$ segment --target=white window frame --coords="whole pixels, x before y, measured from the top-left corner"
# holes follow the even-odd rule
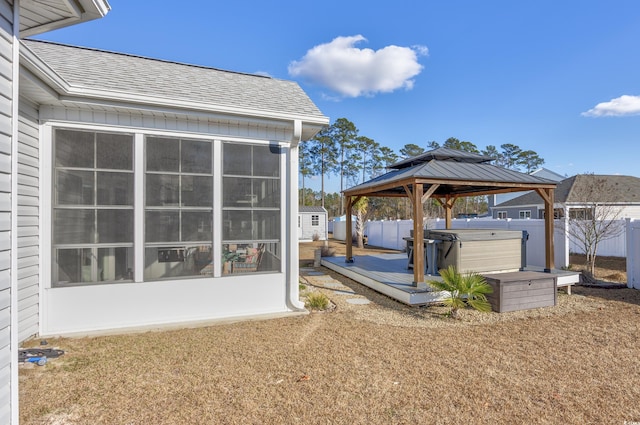
[[[531,210],[520,210],[519,213],[519,219],[530,219],[531,217]]]
[[[311,225],[315,227],[319,226],[320,220],[320,216],[318,215],[311,215]]]
[[[498,211],[497,214],[497,218],[500,219],[507,219],[508,217],[508,212],[506,211]]]
[[[66,288],[52,288],[53,269],[52,252],[53,213],[52,194],[54,189],[52,180],[53,172],[53,133],[56,128],[103,132],[133,134],[134,140],[134,283],[144,283],[144,227],[145,205],[144,196],[138,196],[144,193],[145,179],[145,149],[144,142],[146,136],[171,137],[178,138],[208,140],[212,141],[214,149],[213,216],[213,263],[214,269],[213,278],[221,278],[222,274],[222,262],[217,260],[222,257],[222,143],[229,142],[244,144],[273,145],[273,141],[262,139],[252,139],[230,136],[221,137],[209,134],[165,130],[134,126],[115,126],[103,124],[62,121],[55,119],[47,119],[40,127],[40,137],[41,143],[39,169],[41,178],[39,179],[40,209],[39,223],[41,231],[40,259],[41,295],[48,289],[62,290]],[[286,216],[288,202],[286,194],[287,180],[286,176],[288,172],[286,155],[281,155],[280,170],[281,174],[280,195],[281,200],[280,241],[280,248],[277,254],[281,261],[280,273],[284,272],[287,263],[284,254],[286,250],[285,237],[288,231]],[[276,143],[281,148],[288,148],[288,143]],[[181,277],[174,280],[192,279],[192,277]]]

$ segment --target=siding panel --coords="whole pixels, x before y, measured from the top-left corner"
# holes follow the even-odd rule
[[[0,273],[0,383],[0,423],[10,423],[12,410],[11,409],[12,367],[18,367],[11,364],[11,352],[18,347],[12,347],[10,334],[11,326],[11,281],[7,263],[5,267],[5,259],[9,259],[11,245],[10,232],[0,232],[0,254],[2,265]],[[11,210],[11,185],[10,174],[11,132],[13,123],[11,107],[7,109],[7,105],[12,105],[13,86],[12,75],[0,77],[0,92],[3,97],[2,102],[4,106],[0,115],[0,154],[1,160],[9,159],[9,168],[7,169],[5,161],[0,166],[0,192],[5,192],[0,195],[0,212],[9,214]],[[13,55],[12,4],[7,0],[0,0],[0,69],[13,69],[12,59]]]
[[[19,115],[18,174],[18,247],[18,296],[19,342],[38,333],[39,312],[39,279],[38,272],[40,260],[39,255],[39,240],[37,236],[39,232],[39,172],[38,168],[39,156],[39,134],[38,111],[27,102],[23,101],[20,105]]]

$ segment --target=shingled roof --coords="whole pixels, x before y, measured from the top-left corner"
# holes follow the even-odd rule
[[[632,176],[579,174],[561,181],[556,188],[555,193],[555,202],[560,203],[580,203],[591,202],[614,203],[640,203],[640,178]],[[543,202],[539,195],[535,192],[531,192],[496,205],[496,207],[503,207],[529,205],[537,205]],[[597,196],[597,199],[585,199],[585,193],[593,196]],[[599,185],[604,190],[592,190],[593,185]]]
[[[191,102],[206,105],[309,117],[321,120],[326,118],[296,82],[278,79],[266,76],[227,71],[207,67],[154,59],[133,55],[27,39],[23,41],[23,45],[32,52],[73,89],[81,93],[87,90],[102,91],[112,93],[116,99],[119,93],[187,103]]]

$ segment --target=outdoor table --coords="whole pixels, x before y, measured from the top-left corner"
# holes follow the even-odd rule
[[[425,256],[425,270],[427,274],[432,275],[438,274],[437,261],[437,244],[441,241],[436,239],[427,239],[423,239]],[[413,257],[414,237],[405,237],[403,238],[407,243],[407,248],[408,260],[407,269],[413,269]]]

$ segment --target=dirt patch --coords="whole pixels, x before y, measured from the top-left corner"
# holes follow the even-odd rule
[[[601,257],[596,257],[595,278],[602,281],[620,283],[627,283],[626,264],[626,258],[622,257]],[[575,270],[588,270],[588,266],[586,264],[586,256],[578,254],[571,254],[569,258],[570,265],[570,269]]]

